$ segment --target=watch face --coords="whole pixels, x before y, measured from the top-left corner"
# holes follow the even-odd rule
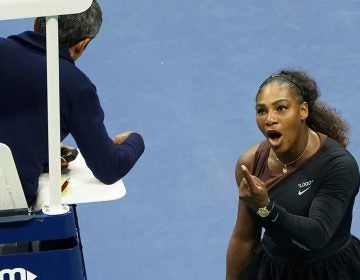
[[[262,208],[259,208],[257,212],[257,214],[261,217],[267,217],[269,215],[270,211],[266,209],[266,207]]]

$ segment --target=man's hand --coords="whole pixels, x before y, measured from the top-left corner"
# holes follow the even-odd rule
[[[77,157],[78,153],[77,149],[76,149],[72,147],[61,144],[61,167],[63,168],[67,168],[70,162],[74,160]]]
[[[124,142],[129,136],[129,135],[134,132],[132,131],[128,131],[121,133],[113,137],[113,142],[116,144],[120,144]]]

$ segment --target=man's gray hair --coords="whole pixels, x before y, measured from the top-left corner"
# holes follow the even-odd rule
[[[59,35],[59,42],[67,47],[71,47],[83,40],[87,38],[93,39],[97,34],[101,26],[102,22],[102,12],[97,0],[93,0],[93,2],[88,10],[81,13],[68,15],[62,15],[58,17]],[[38,26],[36,31],[45,34],[46,32],[46,18],[41,16],[38,20]]]

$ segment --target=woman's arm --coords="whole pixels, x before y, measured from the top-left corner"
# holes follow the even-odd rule
[[[261,229],[257,226],[254,223],[248,212],[247,206],[239,200],[237,216],[236,222],[228,246],[226,264],[226,280],[238,280],[241,273],[244,268],[248,257],[253,248],[259,243],[260,239]],[[237,163],[235,173],[236,181],[239,188],[243,178],[243,172],[241,172],[241,165],[246,164],[252,166],[257,145],[241,155]]]
[[[236,223],[229,242],[227,253],[226,266],[226,280],[238,280],[240,275],[253,248],[259,243],[261,230],[255,225],[250,216],[247,208],[245,204],[239,201],[238,209],[238,213]]]
[[[341,157],[336,158],[333,162],[329,163],[329,168],[325,178],[311,204],[308,216],[306,217],[295,215],[290,213],[285,209],[275,204],[272,212],[267,218],[269,227],[275,228],[285,233],[291,238],[293,242],[306,247],[308,249],[312,250],[321,248],[327,245],[340,225],[349,206],[353,202],[354,198],[358,191],[359,187],[359,170],[355,160],[350,156],[346,155]]]
[[[325,178],[322,182],[318,192],[313,199],[310,207],[308,216],[301,216],[292,214],[282,207],[272,202],[270,215],[265,218],[266,228],[282,232],[295,244],[305,249],[310,250],[318,249],[326,246],[333,236],[343,219],[359,188],[359,171],[358,166],[354,158],[349,155],[343,154],[332,159],[331,162],[324,162],[327,166],[327,170]],[[244,173],[248,184],[251,190],[248,195],[244,200],[254,211],[258,210],[252,205],[259,205],[259,199],[255,196],[260,193],[259,189],[264,190],[264,186],[258,178],[251,175],[245,168]]]

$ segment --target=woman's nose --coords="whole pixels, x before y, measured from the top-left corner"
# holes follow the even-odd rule
[[[271,112],[269,111],[267,114],[267,116],[265,122],[266,125],[269,126],[274,125],[272,124],[276,123],[275,115]]]

